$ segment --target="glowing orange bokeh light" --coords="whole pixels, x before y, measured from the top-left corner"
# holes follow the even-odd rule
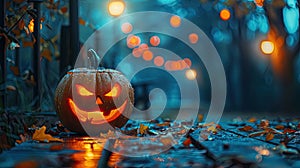
[[[185,74],[187,79],[190,80],[195,80],[197,76],[197,72],[194,70],[190,69],[188,70],[187,70]]]
[[[189,36],[189,40],[191,44],[196,44],[198,42],[198,38],[199,38],[197,34],[195,33],[191,33]]]
[[[130,33],[131,31],[132,33],[133,28],[131,24],[127,22],[125,23],[123,23],[121,27],[122,32],[126,34]]]
[[[154,64],[157,66],[162,66],[164,63],[164,58],[161,56],[156,56],[154,59]]]
[[[129,48],[133,48],[139,45],[141,41],[139,37],[134,35],[129,35],[127,38],[127,45]]]
[[[191,67],[192,63],[190,59],[188,58],[184,58],[184,60],[185,64],[189,67]]]
[[[150,49],[149,48],[147,44],[144,43],[140,45],[139,48],[140,49],[143,51],[146,50]]]
[[[267,41],[262,41],[261,44],[261,46],[260,46],[263,53],[266,54],[272,54],[274,52],[275,48],[275,46],[273,42],[269,41],[265,40]]]
[[[153,59],[153,53],[151,51],[147,50],[145,52],[144,50],[143,57],[143,58],[145,61],[149,61]]]
[[[142,53],[142,50],[139,48],[134,48],[132,51],[133,56],[139,58],[137,57],[141,57]]]
[[[125,2],[122,0],[111,0],[108,4],[108,11],[110,15],[115,16],[119,16],[124,12],[125,8]]]
[[[228,9],[224,9],[223,10],[222,9],[220,13],[220,17],[222,20],[226,20],[225,21],[230,19],[231,15],[230,11]]]
[[[178,16],[175,15],[171,17],[170,22],[171,26],[177,28],[175,27],[179,27],[181,23],[181,18]]]
[[[165,65],[165,69],[171,71],[172,69],[171,65],[172,66],[171,64],[173,63],[170,61],[166,61]]]
[[[158,46],[160,43],[160,38],[157,36],[152,36],[150,39],[150,44],[153,46]]]

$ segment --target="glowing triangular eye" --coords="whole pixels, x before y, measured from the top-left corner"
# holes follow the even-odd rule
[[[118,97],[119,96],[121,92],[121,88],[120,84],[116,83],[111,90],[111,91],[106,94],[105,95],[105,96],[110,97]]]
[[[76,84],[75,87],[76,85],[77,92],[79,95],[84,96],[90,96],[95,95],[93,93],[88,90],[84,87],[80,85]]]

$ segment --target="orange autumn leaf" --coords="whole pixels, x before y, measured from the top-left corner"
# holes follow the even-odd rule
[[[275,126],[275,129],[282,130],[285,128],[283,125],[279,125]]]
[[[190,146],[191,142],[191,139],[189,138],[187,138],[183,143],[184,146],[186,147]]]
[[[45,49],[41,52],[41,56],[45,58],[49,61],[53,61],[52,60],[51,54],[52,55],[50,50],[49,49]]]
[[[16,66],[10,66],[10,70],[12,71],[15,76],[19,76],[20,74],[19,68]]]
[[[267,141],[271,141],[274,137],[274,134],[272,133],[268,133],[266,136],[265,140]]]
[[[198,114],[198,122],[202,122],[204,117],[203,114]]]
[[[254,130],[252,126],[249,126],[247,125],[241,128],[238,129],[241,131],[246,131],[244,132],[253,131]]]
[[[22,32],[18,29],[16,29],[12,30],[12,31],[15,36],[19,36],[21,33]],[[24,27],[23,26],[23,28],[24,28]]]
[[[291,133],[295,133],[297,131],[290,128],[286,128],[285,130],[284,128],[283,134]]]
[[[252,123],[256,122],[256,118],[253,117],[249,119],[249,120],[247,121]]]
[[[23,41],[22,44],[23,47],[29,47],[33,48],[34,42],[30,41]]]
[[[43,126],[39,129],[35,130],[34,135],[33,133],[32,139],[40,142],[51,142],[49,141],[63,142],[63,140],[61,139],[52,137],[50,134],[46,134],[45,132],[46,130],[46,126]]]
[[[28,167],[33,168],[38,168],[39,166],[37,161],[33,160],[25,160],[27,161],[23,161],[18,163],[14,165],[14,168],[30,168]]]
[[[64,14],[65,13],[68,11],[68,8],[65,6],[61,8],[60,11],[60,12]]]
[[[12,0],[16,3],[21,3],[25,1],[26,0]]]
[[[143,124],[140,124],[139,130],[140,134],[145,134],[147,132],[148,128],[149,127]]]
[[[18,27],[20,30],[23,30],[25,25],[25,21],[23,19],[19,22]]]
[[[86,21],[81,18],[79,18],[79,24],[81,25],[85,25],[86,23]]]

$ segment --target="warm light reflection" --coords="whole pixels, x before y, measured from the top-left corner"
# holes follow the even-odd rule
[[[152,36],[150,39],[150,44],[153,46],[158,46],[160,43],[160,38],[157,36]]]
[[[191,44],[196,44],[198,41],[198,35],[195,33],[191,33],[189,36],[189,40]]]
[[[225,21],[230,19],[231,15],[230,11],[228,9],[224,9],[223,10],[222,9],[220,13],[220,17],[222,20],[226,20]]]
[[[260,46],[263,53],[266,54],[272,54],[274,52],[275,46],[273,42],[269,41],[262,41],[261,44],[261,46]]]
[[[110,0],[110,2],[108,4],[108,11],[110,15],[115,16],[119,16],[124,12],[125,8],[125,2],[122,0]]]
[[[31,19],[30,23],[28,24],[28,28],[30,32],[33,32],[34,30],[34,19]]]
[[[194,70],[190,69],[188,70],[187,70],[185,74],[187,79],[190,80],[195,80],[197,76],[197,72]]]
[[[123,23],[121,27],[122,32],[126,34],[130,33],[131,31],[132,33],[133,28],[131,24],[127,22],[125,23]]]
[[[176,16],[172,16],[170,19],[170,23],[172,27],[176,27],[175,28],[180,26],[181,22],[181,18],[180,17],[175,15]]]
[[[164,58],[161,56],[156,56],[154,59],[154,64],[157,66],[162,66],[164,63]]]

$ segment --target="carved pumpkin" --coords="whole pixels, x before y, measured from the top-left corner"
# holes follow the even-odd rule
[[[122,127],[127,122],[132,110],[132,106],[134,97],[131,85],[124,75],[122,75],[119,71],[108,69],[99,70],[83,68],[79,68],[68,72],[63,78],[58,85],[55,94],[55,105],[58,115],[65,126],[73,131],[81,133],[87,133],[90,135],[99,135],[100,131],[106,131],[112,127]]]

